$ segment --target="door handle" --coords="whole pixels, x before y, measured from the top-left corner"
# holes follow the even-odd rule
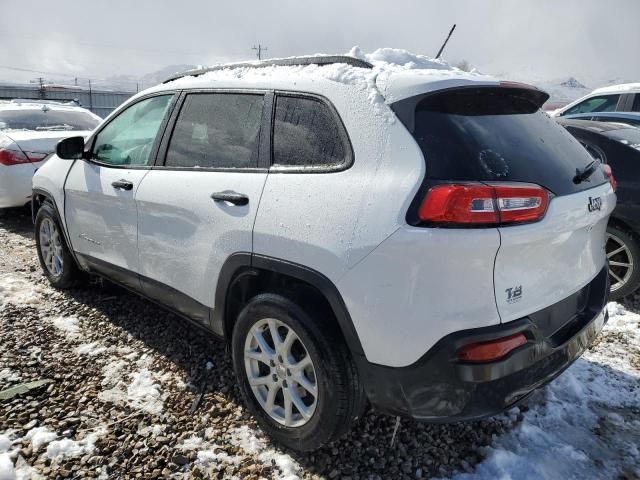
[[[244,206],[249,203],[249,199],[246,195],[239,193],[231,191],[226,191],[222,192],[216,192],[211,194],[211,198],[216,202],[228,202],[234,205],[239,206]]]
[[[119,189],[129,191],[133,189],[133,183],[129,181],[124,179],[120,179],[111,183],[112,187],[116,188],[114,189]]]

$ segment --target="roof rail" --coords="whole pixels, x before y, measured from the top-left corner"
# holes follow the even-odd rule
[[[213,71],[217,71],[225,69],[248,68],[260,68],[272,66],[292,66],[315,65],[327,65],[331,64],[342,63],[355,67],[371,69],[373,65],[366,61],[349,56],[333,55],[335,56],[313,56],[266,60],[257,62],[249,62],[225,64],[190,70],[172,75],[161,83],[167,83],[174,80],[188,76],[198,76]]]

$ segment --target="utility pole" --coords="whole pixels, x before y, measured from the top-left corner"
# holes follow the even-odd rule
[[[435,58],[438,59],[439,59],[444,49],[453,33],[456,27],[456,24],[454,24],[449,33],[446,39]]]
[[[40,99],[45,99],[46,97],[46,93],[44,85],[44,78],[42,77],[38,77],[39,89],[39,93]]]
[[[89,87],[89,110],[93,112],[93,107],[92,90],[92,86],[90,78],[88,81]]]
[[[257,48],[255,45],[251,48],[256,51],[257,56],[258,60],[261,60],[262,58],[262,52],[268,50],[268,48],[267,47],[263,47],[259,42]]]

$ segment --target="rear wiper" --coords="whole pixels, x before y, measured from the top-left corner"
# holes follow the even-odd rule
[[[594,173],[597,168],[597,164],[595,159],[582,169],[576,169],[576,174],[573,178],[573,182],[576,184],[580,184],[584,181],[588,181],[590,176]]]

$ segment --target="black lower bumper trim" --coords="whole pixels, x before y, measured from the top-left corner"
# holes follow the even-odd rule
[[[515,321],[490,327],[456,332],[442,339],[417,362],[410,366],[401,368],[387,367],[370,363],[362,356],[355,357],[369,399],[374,408],[388,414],[408,416],[424,421],[441,422],[477,419],[504,411],[556,377],[576,360],[593,341],[608,318],[606,309],[609,287],[607,268],[604,268],[589,284],[575,294],[539,312]],[[507,336],[521,331],[529,341],[499,361],[483,364],[465,363],[457,360],[456,353],[464,345]]]

